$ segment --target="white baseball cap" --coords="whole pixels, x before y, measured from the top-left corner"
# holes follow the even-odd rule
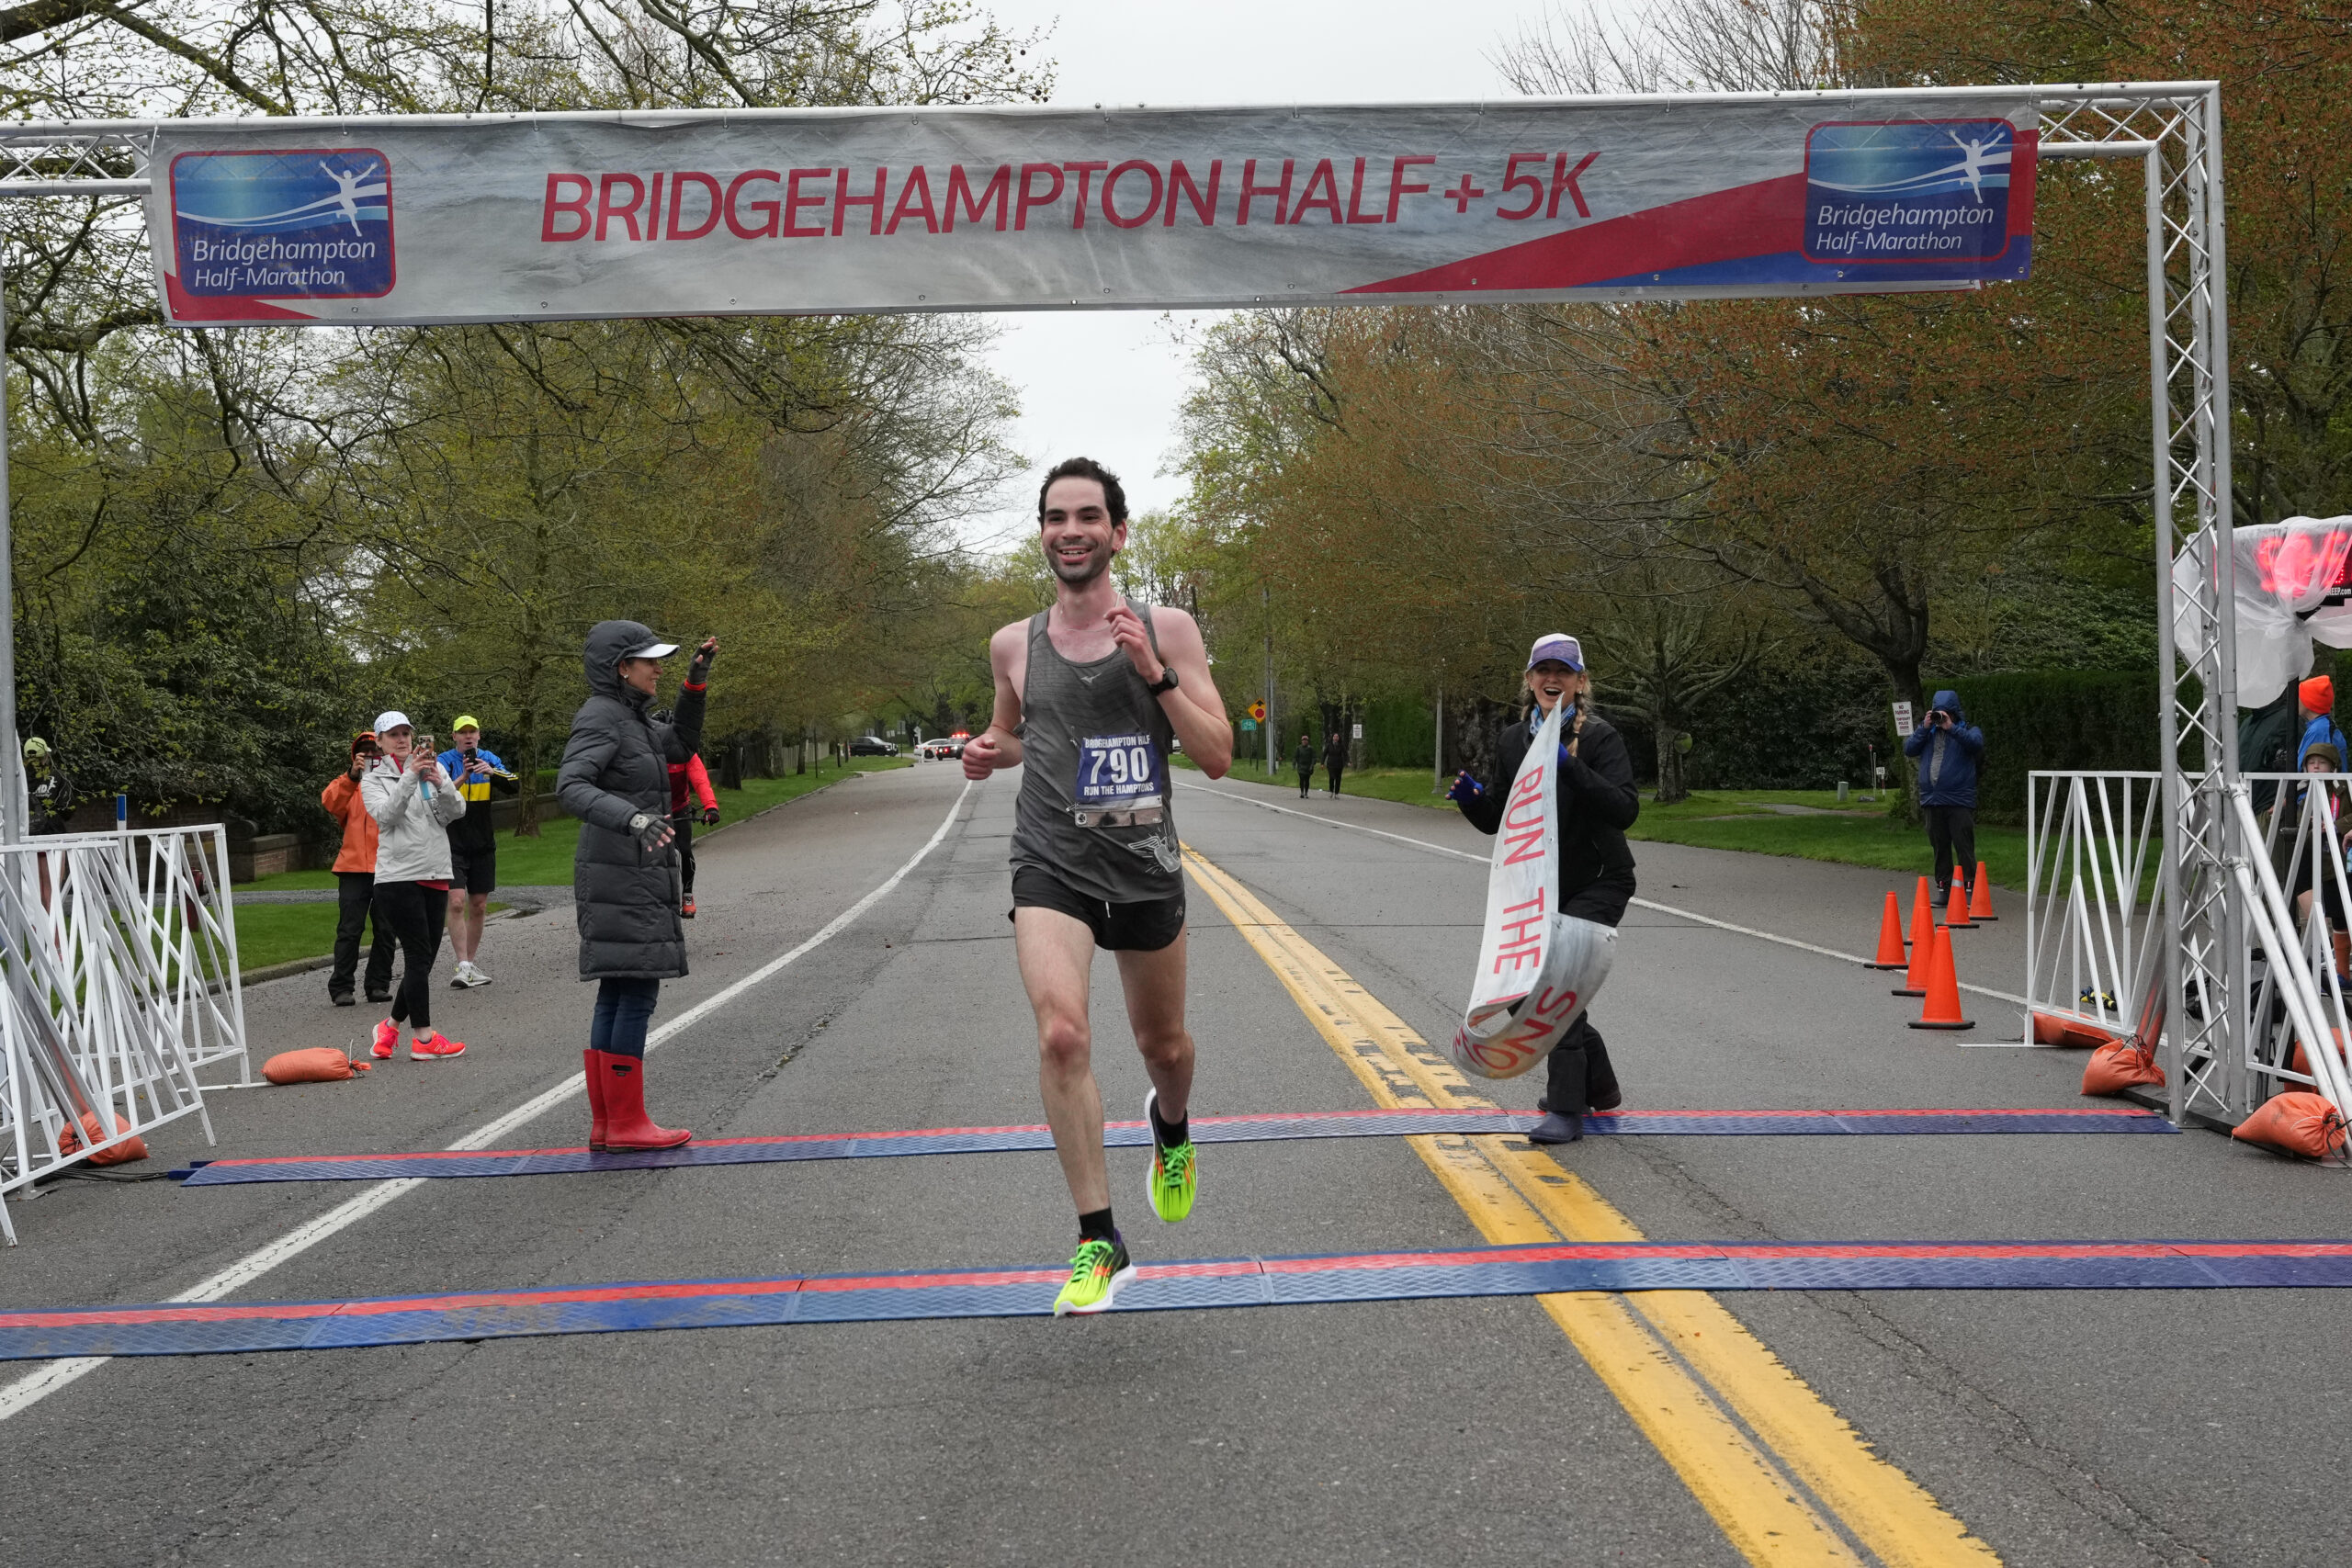
[[[379,738],[391,728],[405,727],[413,729],[413,721],[402,712],[396,710],[388,710],[379,715],[373,727],[375,734]]]
[[[668,657],[676,651],[679,645],[673,642],[657,641],[626,654],[622,657],[639,659],[660,659]]]
[[[1538,637],[1534,642],[1528,657],[1527,669],[1532,671],[1540,663],[1546,660],[1557,660],[1578,673],[1586,669],[1579,643],[1577,638],[1563,633],[1549,633]]]

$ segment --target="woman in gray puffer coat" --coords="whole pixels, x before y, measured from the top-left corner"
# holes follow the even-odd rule
[[[650,718],[662,659],[677,650],[639,622],[605,621],[591,629],[582,657],[591,695],[576,713],[558,777],[557,796],[565,810],[581,820],[574,883],[582,978],[600,981],[589,1043],[583,1060],[592,1115],[591,1149],[663,1148],[689,1142],[690,1131],[656,1126],[644,1111],[643,1059],[648,1028],[662,980],[688,973],[669,815],[669,763],[690,757],[699,745],[706,706],[706,682],[718,639],[707,637],[695,652],[670,724]]]

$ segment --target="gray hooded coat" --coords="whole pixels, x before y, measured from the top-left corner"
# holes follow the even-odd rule
[[[680,693],[673,724],[655,723],[647,716],[653,699],[620,683],[616,665],[625,655],[662,639],[639,623],[607,620],[591,629],[582,657],[591,696],[576,713],[558,777],[557,795],[563,808],[582,822],[576,852],[574,886],[582,978],[679,978],[688,972],[677,889],[675,845],[647,852],[629,830],[629,819],[639,812],[665,819],[669,811],[669,762],[684,761],[699,747],[706,706],[706,692],[689,684]]]

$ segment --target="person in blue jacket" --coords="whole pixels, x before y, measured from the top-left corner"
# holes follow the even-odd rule
[[[2332,677],[2317,676],[2300,682],[2298,688],[2301,713],[2306,721],[2298,746],[2296,770],[2301,772],[2313,746],[2323,744],[2332,746],[2339,758],[2352,753],[2352,748],[2334,718],[2335,694]]]
[[[1939,907],[1948,902],[1956,862],[1967,896],[1973,899],[1975,863],[1973,829],[1977,779],[1984,745],[1982,729],[1967,723],[1956,690],[1938,690],[1927,715],[1904,743],[1905,754],[1917,762],[1918,798],[1935,856],[1935,900]]]

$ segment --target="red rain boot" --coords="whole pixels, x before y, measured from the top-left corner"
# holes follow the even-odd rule
[[[596,1059],[597,1076],[603,1080],[606,1126],[605,1147],[609,1150],[671,1148],[687,1143],[693,1135],[689,1130],[662,1128],[650,1122],[644,1108],[644,1088],[641,1058],[604,1052],[590,1053]]]
[[[583,1049],[583,1077],[592,1115],[592,1127],[587,1146],[591,1151],[601,1151],[606,1147],[607,1126],[604,1075],[598,1071],[600,1052]]]

